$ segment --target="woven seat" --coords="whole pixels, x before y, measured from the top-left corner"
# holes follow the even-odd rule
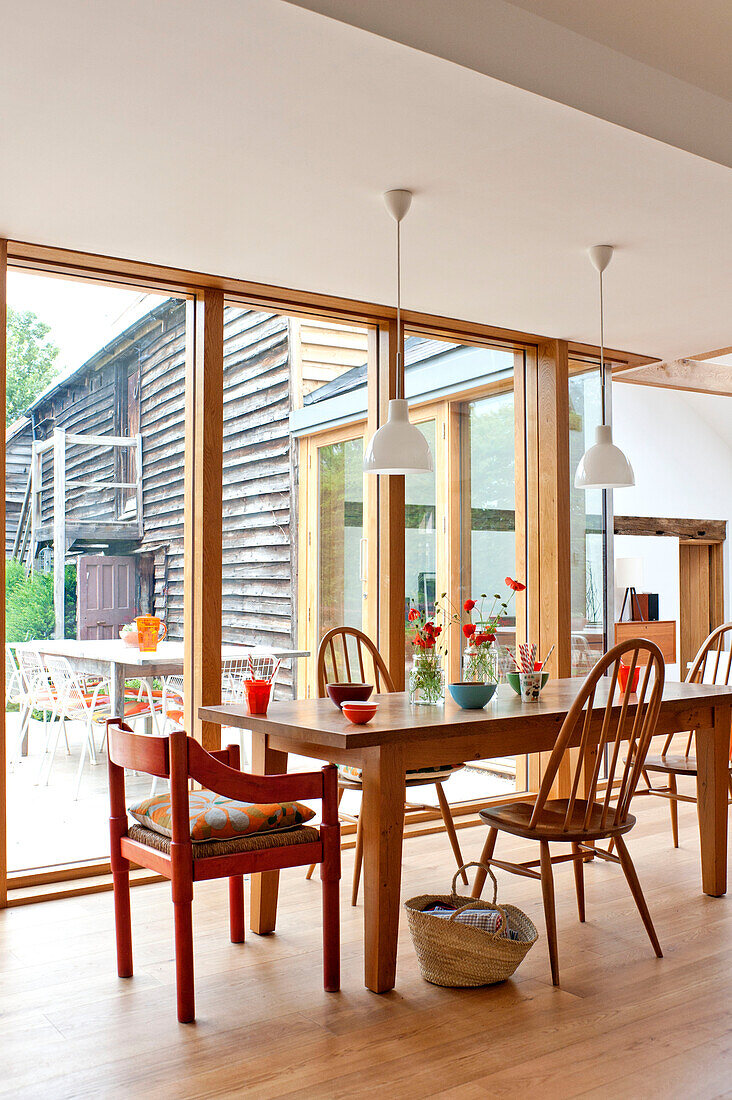
[[[225,840],[199,842],[191,845],[192,856],[194,861],[205,858],[302,844],[317,843],[320,839],[319,829],[307,826],[299,826],[295,828],[262,834],[257,834]],[[128,834],[129,838],[168,855],[170,854],[171,839],[140,825],[131,825]]]

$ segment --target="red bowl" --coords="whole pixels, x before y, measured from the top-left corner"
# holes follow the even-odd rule
[[[357,701],[364,701],[368,700],[373,690],[373,686],[365,683],[342,682],[340,683],[330,683],[326,685],[327,692],[332,702],[340,709],[344,700]]]
[[[376,715],[377,705],[376,701],[349,700],[344,700],[342,704],[342,713],[354,724],[366,724]]]

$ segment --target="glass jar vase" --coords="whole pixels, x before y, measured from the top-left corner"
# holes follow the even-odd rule
[[[481,644],[477,646],[469,645],[464,649],[462,664],[462,680],[465,682],[494,683],[498,682],[498,663],[495,642]]]
[[[443,668],[441,655],[431,650],[423,653],[415,654],[409,676],[409,701],[415,705],[443,705],[445,698],[445,676]]]

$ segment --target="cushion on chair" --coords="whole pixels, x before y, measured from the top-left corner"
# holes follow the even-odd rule
[[[189,817],[191,842],[197,843],[224,840],[288,829],[313,819],[315,811],[297,801],[267,804],[251,804],[231,799],[206,789],[189,792]],[[170,794],[162,794],[147,798],[133,806],[128,807],[128,812],[137,822],[156,833],[168,838],[172,837],[172,808]]]
[[[319,829],[308,826],[296,826],[275,832],[257,834],[225,840],[205,841],[192,845],[192,855],[194,860],[245,852],[251,852],[269,848],[288,847],[295,845],[316,843],[320,841]],[[128,834],[129,838],[165,854],[170,855],[171,839],[140,825],[131,825]]]
[[[421,769],[406,770],[406,783],[413,784],[417,782],[430,783],[439,782],[448,778],[453,773],[464,768],[463,764],[419,768]],[[339,775],[344,779],[357,784],[362,783],[362,768],[346,765],[338,765]]]

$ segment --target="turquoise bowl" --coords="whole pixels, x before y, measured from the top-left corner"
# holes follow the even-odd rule
[[[469,710],[474,709],[481,709],[486,706],[495,693],[497,685],[493,683],[465,682],[449,683],[449,691],[454,701],[463,709]]]
[[[508,672],[506,675],[506,679],[516,694],[520,696],[521,692],[520,689],[519,672]],[[547,672],[542,673],[541,688],[545,686],[549,678],[549,673]]]

